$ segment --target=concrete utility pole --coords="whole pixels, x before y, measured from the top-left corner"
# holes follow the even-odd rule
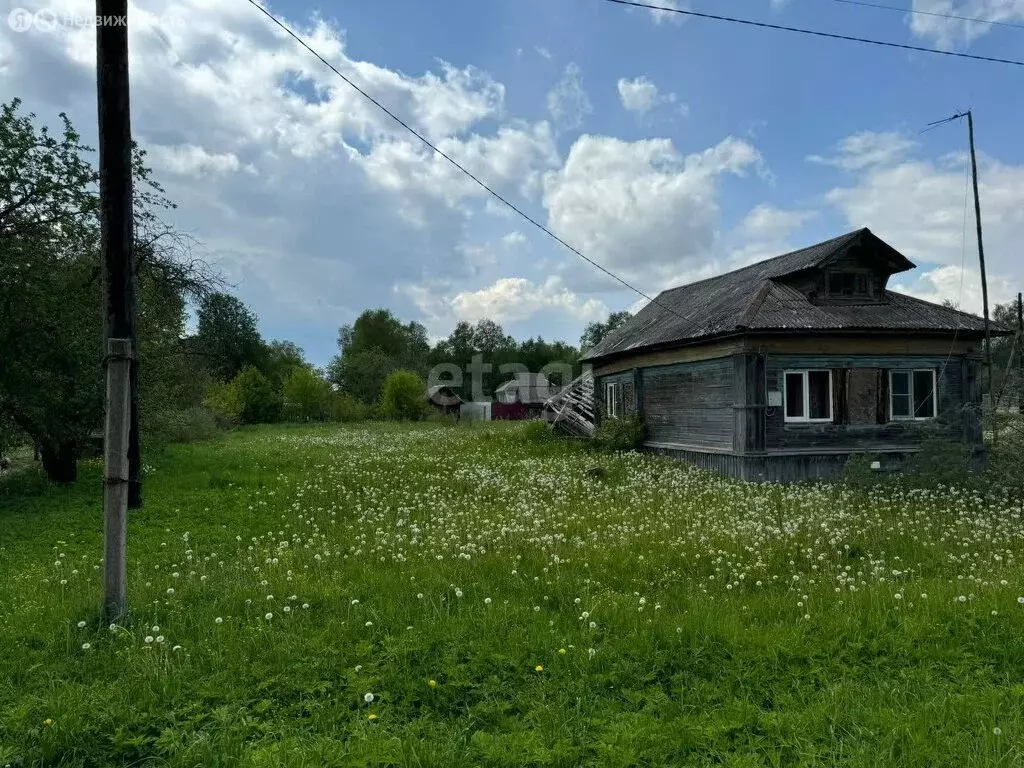
[[[134,283],[132,165],[129,95],[127,18],[128,0],[97,0],[97,76],[101,242],[105,309],[104,324],[107,373],[104,516],[105,548],[104,614],[110,622],[126,611],[126,542],[131,361],[135,356],[133,311]]]

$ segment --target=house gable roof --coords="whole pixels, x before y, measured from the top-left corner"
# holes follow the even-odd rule
[[[981,318],[886,289],[881,300],[868,303],[815,304],[787,281],[809,271],[825,269],[856,246],[887,275],[912,269],[916,265],[865,228],[718,276],[665,291],[584,355],[585,362],[657,346],[694,342],[743,331],[811,332],[815,331],[884,330],[928,332],[981,332],[984,327]]]

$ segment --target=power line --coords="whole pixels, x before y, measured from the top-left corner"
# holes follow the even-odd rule
[[[637,2],[633,0],[601,0],[605,2],[643,9],[652,10],[751,26],[803,34],[832,39],[843,40],[899,49],[1019,66],[1024,67],[1024,61],[983,56],[954,51],[950,51],[846,35],[745,19]]]
[[[836,2],[851,5],[910,14],[923,15],[967,22],[1024,29],[1024,24],[966,16],[930,11],[921,10],[868,2],[861,0],[833,0]]]
[[[351,87],[434,152],[503,204],[576,255],[642,297],[682,319],[681,315],[588,257],[493,189],[417,131],[380,102],[341,72],[286,25],[254,0],[246,0],[254,7],[290,36]]]

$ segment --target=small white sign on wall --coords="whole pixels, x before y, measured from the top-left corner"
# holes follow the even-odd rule
[[[768,406],[773,407],[778,407],[782,405],[782,395],[781,391],[768,391]]]

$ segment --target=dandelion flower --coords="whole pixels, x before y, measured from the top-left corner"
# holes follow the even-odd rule
[[[542,665],[538,665],[535,667],[535,671],[538,672],[542,672],[544,671],[544,667]]]
[[[182,650],[182,646],[180,645],[176,645],[172,647],[172,652],[177,652]]]
[[[302,607],[304,610],[308,610],[310,606],[308,603],[304,603],[303,602]]]
[[[82,644],[82,650],[87,651],[91,649],[91,644],[87,642]]]
[[[993,734],[996,736],[1001,736],[1002,734],[1002,729],[998,727],[994,727],[993,730]]]
[[[368,720],[373,721],[377,720],[378,716],[374,713],[370,713],[368,716]]]
[[[144,639],[145,644],[150,644],[154,642],[154,637],[150,635],[147,635]]]
[[[492,603],[492,599],[490,597],[486,597],[488,598],[485,598],[484,602],[486,605],[490,605]]]
[[[79,621],[77,625],[79,629],[81,629],[85,628],[86,624],[87,623],[83,620],[84,621]]]
[[[560,648],[558,651],[559,655],[563,655],[563,656],[567,654],[567,650],[564,648]]]
[[[162,644],[165,640],[164,635],[160,635],[156,637],[156,641],[158,644]]]
[[[363,665],[357,665],[354,667],[354,671],[357,673],[361,672],[363,667],[361,666]]]
[[[223,623],[223,618],[221,617],[216,617],[215,620],[215,624],[219,625]]]
[[[43,721],[44,726],[49,727],[51,727],[54,723],[53,719],[49,718],[48,718]]]
[[[595,629],[597,626],[596,622],[592,621],[590,622],[589,623],[589,628],[591,629]]]
[[[460,589],[456,589],[455,591],[455,595],[458,599],[463,597],[463,593]]]
[[[161,628],[157,625],[153,625],[155,626],[152,626],[151,631],[154,633],[159,633],[160,629]]]
[[[372,692],[368,692],[363,697],[364,701],[368,704],[373,702],[375,698],[374,694]]]
[[[269,612],[265,615],[265,620],[268,621],[272,620],[273,616],[273,613]]]
[[[428,681],[428,687],[432,688],[433,689],[437,687],[437,681],[432,679]]]

